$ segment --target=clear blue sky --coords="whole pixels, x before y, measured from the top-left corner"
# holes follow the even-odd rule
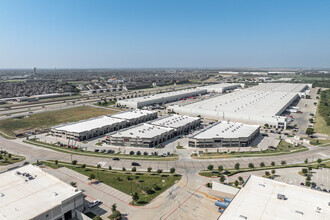
[[[55,67],[60,68],[82,68],[159,67],[330,67],[330,0],[217,0],[213,1],[203,0],[198,1],[188,0],[73,0],[0,0],[0,68],[30,68],[34,66],[41,68]]]

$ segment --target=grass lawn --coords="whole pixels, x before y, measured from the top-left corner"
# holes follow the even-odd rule
[[[9,154],[8,153],[4,151],[0,151],[0,166],[3,166],[16,163],[25,160],[25,157],[21,156],[20,156]]]
[[[56,151],[73,154],[80,155],[84,155],[96,157],[107,158],[112,158],[117,157],[123,159],[147,160],[168,161],[178,160],[179,159],[178,155],[174,154],[169,156],[164,157],[160,155],[156,156],[148,155],[133,155],[113,154],[107,154],[98,152],[86,151],[82,151],[78,149],[67,148],[65,147],[60,147],[59,145],[40,142],[34,139],[29,139],[31,140],[24,140],[23,142],[35,145],[36,146],[48,148]]]
[[[329,123],[330,119],[329,115],[330,111],[330,106],[329,108],[330,100],[330,90],[325,90],[327,91],[322,91],[320,95],[320,99],[317,110],[316,115],[316,119],[314,125],[314,131],[317,133],[325,134],[330,135],[330,126],[328,125],[327,124],[327,120]]]
[[[28,117],[16,118],[12,118],[8,119],[0,120],[0,130],[5,133],[13,136],[19,133],[25,132],[29,130],[33,130],[38,128],[43,129],[56,125],[69,122],[73,122],[98,116],[115,113],[114,111],[86,106],[77,107],[59,110],[40,113],[28,115]]]
[[[303,146],[296,146],[296,147],[291,144],[281,140],[279,144],[276,149],[277,150],[269,150],[261,151],[253,152],[255,151],[247,152],[235,152],[233,151],[229,153],[219,153],[215,152],[209,153],[202,153],[200,157],[197,156],[197,154],[192,154],[192,158],[197,159],[205,159],[220,158],[224,158],[245,157],[250,157],[271,156],[275,156],[299,152],[306,151],[308,150],[308,148]]]
[[[96,167],[89,166],[85,168],[83,168],[79,165],[74,166],[70,164],[66,163],[59,162],[59,165],[56,165],[52,162],[41,162],[44,164],[53,168],[57,168],[63,166],[71,169],[88,177],[93,174],[101,181],[106,184],[129,195],[133,192],[137,192],[139,195],[139,200],[137,201],[137,205],[144,205],[148,203],[163,192],[170,187],[175,183],[181,179],[181,175],[166,173],[158,174],[154,172],[134,172],[128,171],[109,170],[101,169],[97,170]],[[150,190],[149,194],[145,192],[149,189]]]

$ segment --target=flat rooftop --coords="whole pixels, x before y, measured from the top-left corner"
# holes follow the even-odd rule
[[[126,120],[114,118],[106,116],[100,116],[102,117],[93,118],[86,120],[68,124],[64,125],[61,125],[53,127],[51,128],[55,129],[68,132],[80,133],[83,132],[88,131],[106,126],[117,123],[123,122]]]
[[[111,137],[120,138],[120,137],[135,138],[151,138],[161,135],[170,131],[174,129],[172,128],[170,128],[153,125],[148,124],[144,123],[146,124],[143,124],[128,128],[120,131],[115,134],[111,135]]]
[[[129,111],[117,113],[112,115],[109,115],[109,117],[117,118],[122,119],[126,119],[126,120],[138,118],[142,116],[144,116],[149,115],[154,113],[153,111],[143,110],[137,109],[135,110]]]
[[[82,193],[73,187],[46,173],[39,168],[32,165],[28,165],[0,174],[0,219],[4,220],[23,219],[31,219],[61,204],[65,200]],[[30,180],[26,177],[22,175],[24,173],[29,173],[34,179]],[[22,174],[19,175],[16,173],[18,170]]]
[[[234,123],[225,121],[221,121],[214,124],[210,127],[208,127],[204,129],[198,133],[190,137],[190,138],[197,139],[202,139],[221,138],[231,138],[248,137],[256,131],[260,126],[256,125],[250,125],[239,123]]]
[[[172,97],[173,96],[185,94],[189,94],[195,92],[203,92],[203,90],[199,89],[185,89],[183,90],[182,90],[170,92],[163,93],[150,95],[149,96],[145,96],[133,98],[131,99],[121,100],[118,102],[137,102],[135,103],[147,101],[156,100],[164,98]],[[205,92],[206,94],[206,90],[205,88]]]
[[[150,124],[155,125],[161,126],[174,128],[178,128],[184,126],[189,123],[199,120],[199,118],[198,117],[194,117],[184,116],[174,114],[163,118],[157,119],[153,121],[150,122]]]
[[[230,113],[246,115],[267,116],[274,116],[279,114],[285,105],[286,105],[298,96],[298,91],[303,90],[301,89],[307,85],[305,84],[302,85],[298,84],[283,84],[279,85],[275,84],[261,84],[261,85],[219,96],[190,104],[183,106],[177,106],[180,108],[203,111],[203,110],[208,111]],[[293,91],[286,91],[288,90],[295,90]]]
[[[321,220],[330,219],[330,198],[329,193],[318,191],[303,187],[291,185],[268,179],[261,177],[254,176],[250,176],[245,185],[236,195],[219,219],[222,220],[236,220],[248,219],[271,220],[288,219],[311,220]],[[286,196],[287,200],[281,200],[277,198],[278,193]]]

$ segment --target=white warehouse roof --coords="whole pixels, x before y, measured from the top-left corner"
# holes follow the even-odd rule
[[[177,128],[187,125],[187,124],[201,119],[197,117],[195,117],[183,116],[174,114],[163,118],[157,119],[151,122],[150,123],[150,124],[155,125],[162,126],[166,127]]]
[[[246,183],[236,195],[219,219],[222,220],[240,220],[244,219],[273,220],[283,219],[316,220],[321,220],[330,219],[330,197],[328,193],[310,189],[304,187],[291,185],[268,179],[262,177],[250,176]],[[286,199],[282,200],[277,198],[278,194],[284,195]]]
[[[139,125],[126,129],[120,131],[115,134],[111,135],[111,137],[118,138],[122,137],[133,138],[152,138],[161,135],[170,131],[174,129],[170,128],[163,127],[147,124],[142,124],[140,125]]]
[[[112,124],[124,122],[126,120],[121,119],[113,118],[106,116],[100,116],[102,117],[93,118],[86,120],[68,124],[64,125],[61,125],[53,127],[53,129],[55,129],[68,132],[80,133],[83,132],[88,131],[106,126],[108,126]]]
[[[149,114],[154,114],[154,112],[152,111],[136,109],[135,110],[123,112],[118,113],[111,115],[108,116],[110,117],[124,119],[128,119],[126,120],[138,118],[142,116],[151,115]]]
[[[190,96],[193,96],[199,94],[203,94],[207,93],[207,89],[184,89],[186,90],[182,90],[151,95],[147,96],[138,97],[130,99],[122,100],[117,101],[118,104],[129,107],[133,108],[137,108],[146,105],[151,105],[157,103],[161,103],[175,100],[179,98]]]
[[[222,138],[231,138],[248,137],[256,131],[260,126],[256,125],[250,125],[239,123],[232,123],[224,121],[217,122],[219,123],[214,124],[210,127],[208,127],[196,134],[190,137],[198,140],[199,139]]]
[[[307,84],[272,84],[261,84],[251,88],[238,91],[197,102],[183,106],[175,105],[168,107],[178,113],[186,115],[200,115],[203,117],[214,119],[231,120],[248,123],[251,122],[259,124],[266,123],[270,123],[278,121],[286,121],[283,117],[279,118],[273,116],[278,116],[295,100],[300,96],[297,94],[307,88]]]
[[[73,187],[46,173],[39,168],[35,167],[31,164],[26,166],[22,167],[0,174],[0,219],[4,220],[23,219],[31,219],[61,204],[63,201],[82,193]],[[33,177],[30,181],[28,177],[21,175],[24,173],[28,173]],[[17,174],[18,170],[21,174]]]

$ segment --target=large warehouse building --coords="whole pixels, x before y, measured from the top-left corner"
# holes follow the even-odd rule
[[[179,105],[174,105],[169,107],[168,110],[184,115],[195,116],[201,115],[201,117],[216,120],[227,120],[252,124],[264,125],[266,123],[273,127],[277,127],[286,128],[286,118],[280,115],[296,100],[299,99],[299,93],[309,88],[306,84],[272,84],[261,84],[257,86],[216,97],[197,102],[183,106]]]
[[[183,90],[171,92],[156,94],[148,96],[139,97],[130,99],[122,100],[117,101],[117,105],[119,106],[137,109],[142,107],[145,106],[157,104],[162,104],[170,102],[175,101],[192,96],[195,96],[208,93],[206,89],[187,89]]]
[[[277,220],[281,219],[300,220],[321,220],[330,219],[330,198],[329,193],[315,190],[299,186],[292,185],[253,175],[248,178],[243,186],[235,196],[232,201],[215,203],[222,208],[218,211],[223,211],[219,219],[222,220],[240,220],[244,219],[248,220],[252,219],[265,220]]]
[[[204,147],[242,147],[249,146],[252,142],[260,133],[260,126],[256,125],[248,125],[240,123],[232,123],[224,121],[219,122],[214,124],[210,127],[206,128],[194,135],[189,138],[189,147],[195,147],[199,148]]]
[[[123,119],[113,118],[106,116],[100,116],[102,117],[93,118],[86,120],[81,121],[63,125],[56,126],[51,128],[51,134],[54,136],[81,141],[89,139],[95,137],[121,129],[126,127],[126,120]]]
[[[201,87],[197,87],[201,89],[206,89],[208,93],[224,93],[229,90],[233,90],[241,87],[242,88],[244,87],[244,83],[243,85],[239,84],[229,83],[225,83],[221,84],[214,84],[206,86]]]
[[[174,114],[163,118],[157,119],[151,122],[150,123],[150,124],[160,126],[167,127],[175,129],[174,133],[175,135],[179,135],[187,133],[191,130],[199,126],[201,122],[201,120],[199,117],[195,117],[183,116]]]
[[[134,110],[123,112],[118,113],[113,115],[109,115],[109,117],[115,118],[122,119],[126,120],[127,124],[127,126],[135,125],[141,123],[151,120],[153,120],[157,118],[157,112],[153,111],[143,110],[138,109]]]
[[[84,197],[82,192],[73,187],[46,173],[39,168],[32,165],[29,165],[11,170],[0,174],[0,220],[21,220],[25,219],[44,220],[66,220],[73,219],[83,211],[84,207]]]
[[[153,147],[174,137],[181,134],[186,133],[200,125],[201,120],[197,117],[193,117],[176,115],[171,115],[166,117],[155,120],[145,124],[139,125],[119,131],[115,134],[110,135],[110,140],[111,144],[121,146],[144,147]]]
[[[172,128],[158,126],[147,124],[142,124],[130,128],[124,129],[110,136],[110,141],[112,145],[132,147],[152,147],[156,146],[161,143],[174,137],[174,129]]]
[[[98,117],[63,125],[56,126],[51,128],[51,134],[54,136],[81,141],[85,140],[105,134],[125,128],[129,126],[134,125],[148,121],[153,120],[157,118],[157,112],[142,110],[136,109],[138,110],[133,110],[119,113],[112,115]]]

